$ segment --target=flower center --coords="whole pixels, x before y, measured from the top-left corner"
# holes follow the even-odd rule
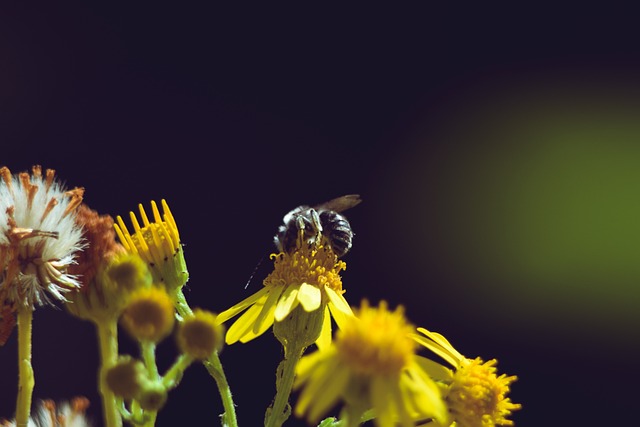
[[[346,269],[346,263],[338,259],[331,249],[322,245],[316,246],[302,245],[302,247],[291,254],[287,253],[272,254],[270,258],[275,259],[274,264],[274,270],[264,281],[264,286],[287,286],[305,283],[321,288],[327,286],[340,293],[343,293],[340,272]]]
[[[479,427],[487,425],[513,425],[512,421],[505,419],[512,411],[520,408],[520,404],[514,404],[505,396],[509,390],[509,384],[516,380],[514,376],[508,377],[503,374],[499,377],[496,376],[495,359],[485,363],[479,358],[472,360],[467,359],[455,372],[452,384],[446,399],[453,415],[460,427]]]
[[[415,343],[409,336],[413,329],[405,320],[402,307],[398,307],[395,311],[391,312],[387,310],[386,302],[382,301],[378,309],[369,307],[364,303],[357,318],[345,325],[339,332],[336,339],[336,346],[341,359],[357,373],[368,376],[377,375],[390,375],[399,374],[403,368],[407,366],[413,356],[415,348]]]

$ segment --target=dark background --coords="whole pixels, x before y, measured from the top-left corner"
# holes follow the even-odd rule
[[[444,333],[467,357],[498,358],[500,372],[518,376],[510,397],[524,407],[512,417],[518,425],[610,425],[635,419],[638,373],[639,232],[637,95],[640,67],[636,23],[626,11],[442,8],[337,6],[271,7],[244,5],[232,9],[212,6],[88,5],[78,2],[61,6],[0,8],[0,163],[19,173],[36,163],[55,170],[68,185],[86,187],[85,202],[100,212],[124,216],[138,204],[166,198],[178,222],[191,277],[185,294],[192,305],[220,312],[259,289],[259,276],[247,291],[243,287],[260,258],[272,251],[271,238],[284,213],[301,203],[318,203],[343,194],[360,193],[365,201],[347,214],[357,235],[343,279],[352,306],[364,299],[404,306],[414,324]],[[81,394],[91,398],[90,417],[100,421],[100,404],[96,389],[97,350],[91,324],[68,317],[64,311],[43,307],[35,311],[33,356],[36,378],[34,397],[60,400]],[[274,392],[274,374],[281,350],[269,332],[252,343],[225,348],[221,355],[243,426],[259,425]],[[214,383],[201,366],[192,366],[159,415],[158,425],[216,425],[221,408]],[[0,351],[0,417],[13,415],[17,379],[15,334]],[[170,338],[159,347],[160,369],[165,369],[177,352]],[[123,351],[136,351],[123,336]]]

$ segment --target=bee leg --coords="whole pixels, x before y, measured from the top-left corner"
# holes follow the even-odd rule
[[[315,209],[310,209],[310,214],[312,222],[313,227],[314,227],[316,233],[315,240],[316,244],[319,244],[321,242],[322,236],[323,227],[322,226],[319,215]]]
[[[305,242],[305,224],[303,219],[301,215],[296,218],[296,224],[298,231],[298,240],[297,245],[298,249],[304,247],[302,246]]]

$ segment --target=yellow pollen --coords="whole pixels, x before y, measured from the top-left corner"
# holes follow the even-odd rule
[[[485,363],[479,358],[474,359],[465,359],[456,371],[449,391],[446,398],[451,412],[459,427],[481,427],[499,425],[513,425],[512,421],[506,418],[515,410],[520,409],[521,405],[512,403],[506,395],[509,391],[509,384],[516,380],[516,376],[496,375],[495,359]]]
[[[409,364],[414,354],[416,345],[409,335],[414,327],[408,323],[404,317],[404,311],[401,306],[392,312],[388,311],[386,302],[382,301],[379,308],[371,308],[365,300],[358,314],[338,332],[335,343],[340,357],[354,372],[368,376],[391,375],[399,375],[403,368]]]
[[[339,293],[343,293],[341,278],[339,272],[346,269],[346,265],[343,261],[339,260],[330,248],[322,246],[312,247],[303,244],[303,247],[291,254],[287,253],[272,254],[270,258],[275,259],[274,266],[274,270],[264,281],[264,286],[287,286],[305,283],[321,288],[327,286],[335,291]]]

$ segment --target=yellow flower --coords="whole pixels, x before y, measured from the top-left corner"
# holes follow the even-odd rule
[[[119,239],[128,252],[139,254],[148,264],[153,275],[155,283],[161,283],[172,294],[181,289],[188,280],[188,274],[176,222],[165,200],[161,200],[163,214],[162,217],[154,200],[151,204],[154,222],[150,222],[142,204],[138,204],[143,227],[141,227],[134,213],[130,211],[130,218],[134,228],[134,234],[130,233],[121,217],[117,216],[117,222],[114,226]]]
[[[169,334],[173,327],[175,321],[173,300],[169,296],[164,288],[153,287],[141,289],[131,294],[129,301],[121,317],[121,321],[125,329],[135,338],[142,341],[158,342]]]
[[[377,309],[372,307],[364,300],[357,317],[350,318],[336,335],[335,344],[325,350],[320,350],[302,358],[297,367],[297,376],[294,388],[302,388],[295,410],[297,416],[306,416],[310,422],[315,422],[340,400],[345,403],[343,414],[351,426],[366,410],[373,409],[375,416],[375,425],[379,427],[390,427],[398,425],[405,427],[414,426],[417,415],[425,415],[438,420],[445,420],[447,411],[437,386],[416,362],[415,352],[416,346],[410,335],[414,328],[405,319],[402,306],[390,312],[384,300]]]
[[[234,306],[218,315],[218,322],[222,323],[245,310],[247,310],[229,329],[226,336],[226,343],[231,344],[238,341],[245,343],[261,335],[276,322],[281,322],[300,305],[306,313],[323,310],[324,318],[318,344],[327,347],[331,340],[331,325],[329,312],[340,326],[345,318],[354,315],[343,295],[342,282],[339,273],[346,268],[346,264],[338,259],[330,248],[320,245],[301,245],[300,249],[291,253],[272,254],[271,257],[274,261],[274,271],[264,280],[262,289]]]
[[[442,335],[427,330],[423,328],[418,328],[419,332],[424,335],[412,334],[415,341],[433,352],[453,367],[453,371],[427,358],[420,358],[420,364],[436,379],[443,385],[445,400],[449,408],[451,419],[457,427],[492,427],[498,425],[514,425],[512,421],[507,419],[513,411],[520,409],[522,405],[513,403],[506,396],[510,390],[510,384],[516,380],[517,376],[496,375],[496,359],[485,362],[480,358],[469,359],[460,354]]]
[[[177,335],[178,346],[183,353],[187,354],[195,359],[203,360],[209,357],[213,352],[221,349],[223,341],[223,326],[217,323],[215,314],[204,310],[195,309],[192,316],[186,317],[180,325]]]

